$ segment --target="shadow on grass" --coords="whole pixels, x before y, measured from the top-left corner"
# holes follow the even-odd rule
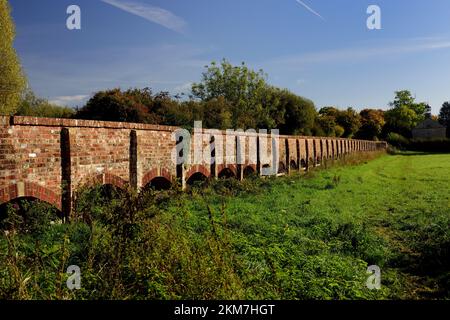
[[[419,156],[436,155],[450,155],[450,152],[430,152],[412,151],[398,151],[391,155],[406,156]]]

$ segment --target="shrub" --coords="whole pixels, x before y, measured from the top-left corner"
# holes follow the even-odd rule
[[[51,225],[52,224],[61,222],[60,215],[57,209],[46,203],[38,200],[20,199],[2,207],[4,208],[0,209],[0,230],[4,230],[16,232],[23,234],[28,234],[36,237],[46,232]]]
[[[392,132],[388,134],[386,139],[388,143],[396,147],[400,148],[404,148],[408,147],[409,143],[409,140],[403,136],[397,133]]]
[[[28,89],[23,95],[16,113],[14,115],[21,116],[46,117],[51,118],[69,118],[73,116],[75,112],[74,109],[67,107],[60,106],[50,103],[47,99],[38,98],[32,91]]]

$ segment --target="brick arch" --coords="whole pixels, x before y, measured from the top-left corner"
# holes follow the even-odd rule
[[[255,164],[246,163],[245,165],[242,165],[244,171],[246,168],[250,168],[254,170],[254,172],[257,172],[257,165]]]
[[[226,164],[222,164],[217,166],[217,171],[218,175],[224,170],[228,169],[231,170],[235,177],[237,177],[237,169],[235,165],[231,164],[225,165]]]
[[[286,166],[286,162],[284,161],[280,161],[278,164],[278,171],[279,175],[281,173],[287,173],[288,171],[288,167]]]
[[[112,185],[121,189],[125,189],[128,183],[127,181],[113,174],[109,173],[102,173],[104,174],[99,174],[93,177],[94,178],[90,178],[81,186],[107,185]]]
[[[31,182],[27,181],[9,185],[0,190],[0,204],[2,204],[18,198],[25,197],[30,197],[35,198],[48,203],[54,206],[61,211],[62,209],[61,199],[61,195],[59,195],[53,191],[45,187]]]
[[[210,172],[205,166],[201,165],[194,165],[188,170],[185,176],[185,180],[187,181],[190,177],[196,173],[201,173],[207,177],[207,178],[210,177]]]
[[[257,168],[255,164],[248,164],[244,166],[243,165],[243,170],[242,170],[244,178],[250,174],[256,174],[257,172]]]
[[[299,168],[299,166],[298,161],[297,161],[293,159],[291,159],[289,163],[290,170],[291,169],[295,169],[295,170]]]
[[[306,169],[307,167],[307,159],[308,158],[304,157],[300,159],[299,168],[300,169]]]
[[[145,173],[142,179],[142,187],[144,187],[150,183],[154,179],[159,177],[167,179],[170,183],[172,183],[174,179],[169,170],[165,168],[158,170],[158,168],[155,168]]]

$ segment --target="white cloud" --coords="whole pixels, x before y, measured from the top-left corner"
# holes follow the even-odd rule
[[[317,16],[323,20],[325,20],[321,15],[309,6],[302,1],[300,0],[296,0],[296,2],[303,6],[306,9],[310,12]]]
[[[410,39],[396,44],[371,47],[358,47],[317,52],[285,56],[274,59],[271,62],[277,65],[283,65],[291,67],[289,68],[301,66],[314,63],[342,62],[360,60],[365,60],[373,58],[407,54],[420,52],[446,49],[450,49],[450,40],[426,40]]]
[[[173,93],[188,93],[192,90],[191,89],[193,83],[191,82],[187,82],[175,87],[174,87],[173,91],[175,92]]]
[[[204,48],[192,45],[146,44],[142,46],[133,46],[108,48],[108,55],[104,54],[104,48],[99,48],[80,50],[76,53],[78,64],[75,69],[72,64],[66,62],[73,56],[62,56],[53,53],[49,54],[27,53],[22,56],[25,69],[28,70],[30,84],[39,96],[49,97],[55,100],[60,96],[74,96],[83,93],[89,94],[102,90],[119,87],[125,89],[132,87],[151,87],[154,92],[163,91],[168,91],[172,92],[174,87],[181,86],[191,81],[198,81],[205,65],[213,59],[218,60],[221,56],[215,55],[216,49],[210,47]]]
[[[90,96],[86,95],[74,95],[72,96],[62,96],[54,97],[53,99],[49,100],[50,103],[58,105],[67,106],[74,106],[78,104],[80,104],[86,101],[86,99]]]
[[[100,0],[103,2],[118,8],[122,10],[135,15],[143,18],[147,20],[158,24],[169,29],[179,33],[183,33],[187,25],[185,21],[171,12],[165,9],[158,7],[134,1],[126,0]]]

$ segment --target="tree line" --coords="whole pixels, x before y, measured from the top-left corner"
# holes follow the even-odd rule
[[[69,118],[161,124],[192,128],[194,120],[203,120],[203,127],[223,129],[247,129],[252,128],[279,129],[281,134],[324,136],[367,139],[371,140],[388,139],[407,139],[411,137],[411,130],[420,122],[424,120],[430,109],[425,102],[417,102],[408,90],[397,91],[388,111],[366,108],[359,112],[352,107],[342,110],[335,106],[328,106],[317,110],[313,101],[287,90],[270,85],[263,70],[253,71],[244,64],[235,66],[223,59],[220,63],[213,62],[206,67],[199,82],[193,84],[189,94],[172,95],[168,92],[154,92],[149,88],[133,88],[126,90],[116,88],[96,92],[83,107],[75,109],[54,105],[47,100],[38,97],[29,89],[17,55],[13,47],[14,33],[14,26],[7,1],[0,0],[0,22],[4,30],[0,35],[0,72],[0,114]],[[438,120],[450,130],[450,102],[444,102]]]
[[[204,71],[200,82],[193,84],[188,95],[171,95],[167,92],[154,93],[150,88],[122,90],[118,88],[95,93],[85,106],[77,109],[73,117],[83,119],[134,122],[180,126],[191,129],[195,120],[203,120],[203,127],[223,129],[278,128],[281,134],[292,135],[305,135],[354,138],[373,140],[411,139],[411,130],[415,127],[431,113],[429,106],[423,102],[417,102],[409,90],[397,91],[387,111],[368,108],[358,111],[351,107],[342,110],[335,106],[328,106],[317,110],[313,102],[288,90],[275,87],[267,83],[267,76],[262,70],[256,71],[250,69],[243,63],[237,67],[224,60],[219,63],[213,62]],[[433,117],[450,129],[450,102],[445,102],[439,117]]]

